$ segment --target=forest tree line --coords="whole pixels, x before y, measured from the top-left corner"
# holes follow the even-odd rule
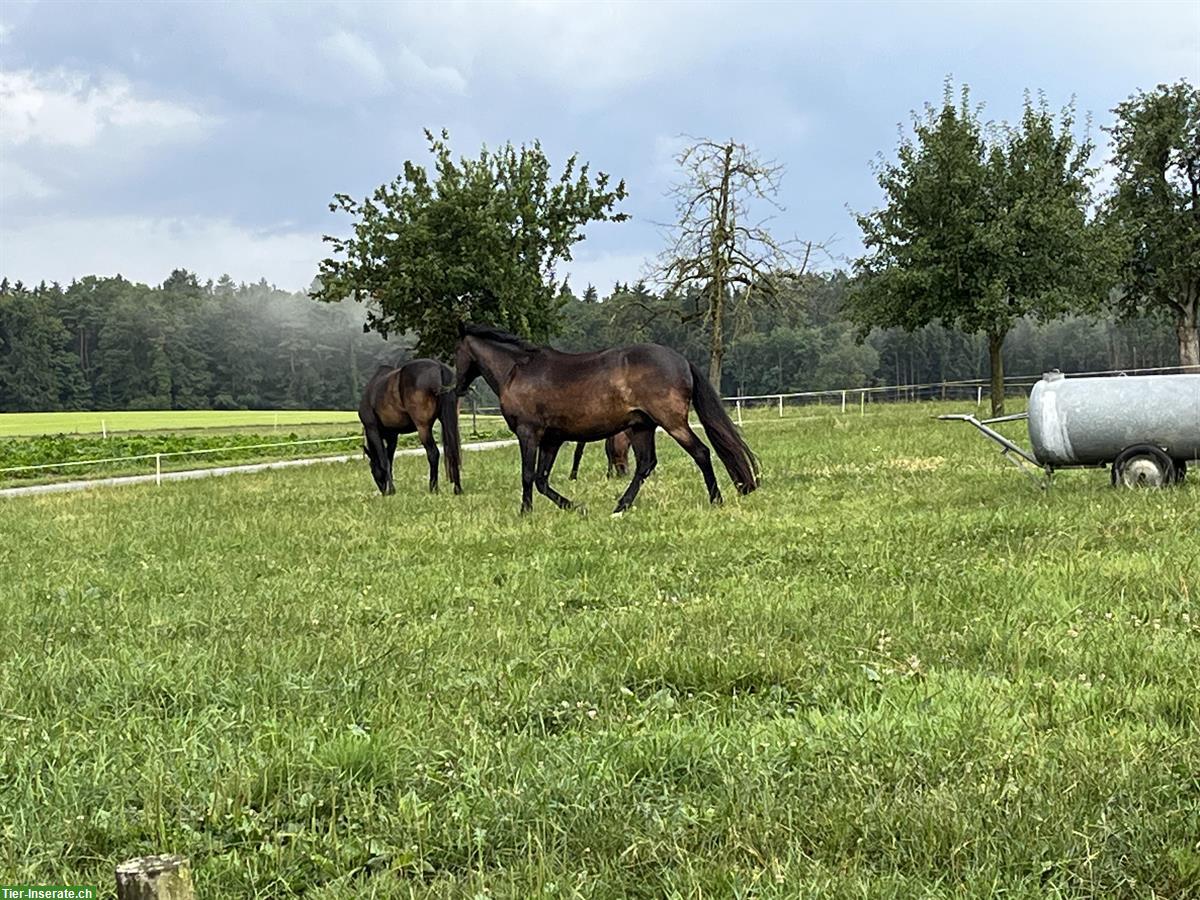
[[[0,412],[111,409],[355,409],[365,381],[377,365],[397,363],[413,356],[413,336],[364,333],[365,309],[354,302],[320,303],[262,282],[238,285],[226,276],[213,282],[178,269],[163,284],[153,287],[116,277],[87,277],[65,286],[0,282]],[[913,332],[878,328],[861,340],[843,310],[851,278],[836,271],[810,274],[790,284],[779,302],[755,308],[724,323],[730,337],[721,386],[723,394],[756,394],[972,379],[987,374],[987,339],[931,324]],[[1177,362],[1174,332],[1166,317],[1121,321],[1111,316],[1073,317],[1045,324],[1022,319],[1004,345],[1006,368],[1014,374],[1035,374],[1050,368],[1079,371],[1170,366]],[[573,352],[649,340],[673,346],[700,367],[709,359],[705,335],[677,317],[643,314],[672,301],[639,282],[615,285],[603,294],[590,285],[577,296],[567,285],[558,294],[554,346]]]

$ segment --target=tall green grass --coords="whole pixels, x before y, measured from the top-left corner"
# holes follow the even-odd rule
[[[842,415],[827,408],[804,418],[748,421],[745,433],[766,467],[761,491],[739,498],[710,509],[694,465],[660,434],[660,464],[630,515],[607,516],[624,484],[603,479],[603,453],[593,447],[574,485],[560,459],[557,487],[586,504],[592,515],[559,512],[538,496],[533,514],[521,518],[516,448],[465,455],[463,497],[426,494],[424,458],[398,459],[395,497],[379,498],[362,463],[177,484],[12,500],[0,504],[0,593],[5,651],[0,671],[0,882],[109,882],[117,861],[152,851],[189,853],[202,897],[1187,897],[1200,890],[1200,487],[1118,494],[1102,472],[1063,472],[1043,494],[965,427],[932,422],[926,405]]]

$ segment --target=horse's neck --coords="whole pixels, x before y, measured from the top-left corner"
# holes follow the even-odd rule
[[[495,394],[499,397],[503,387],[507,382],[517,364],[517,354],[513,351],[477,339],[474,343],[475,358],[485,379]]]

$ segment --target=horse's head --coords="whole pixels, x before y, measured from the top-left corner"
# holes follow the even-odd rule
[[[373,479],[382,494],[389,494],[389,481],[387,468],[382,458],[377,458],[377,454],[373,452],[370,441],[364,439],[362,447],[363,454],[368,459]],[[380,447],[380,455],[384,451]]]
[[[460,339],[456,347],[455,356],[456,383],[455,388],[456,394],[461,397],[466,394],[471,385],[481,374],[480,366],[469,344],[470,338],[464,334]]]

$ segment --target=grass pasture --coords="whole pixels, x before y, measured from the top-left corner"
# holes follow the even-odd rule
[[[760,492],[727,503],[711,509],[692,463],[660,434],[660,466],[627,516],[608,516],[624,483],[605,481],[601,447],[590,447],[577,484],[565,481],[570,458],[559,459],[556,485],[592,514],[561,513],[538,496],[533,514],[521,518],[516,448],[465,455],[463,497],[425,493],[423,458],[397,459],[397,495],[379,499],[362,462],[192,482],[0,501],[0,601],[5,641],[0,670],[0,882],[109,883],[117,861],[152,851],[190,854],[200,897],[412,898],[1185,897],[1200,895],[1200,482],[1158,492],[1113,492],[1105,472],[1062,472],[1044,495],[969,428],[928,418],[949,407],[920,404],[747,421],[746,432],[767,472]]]

